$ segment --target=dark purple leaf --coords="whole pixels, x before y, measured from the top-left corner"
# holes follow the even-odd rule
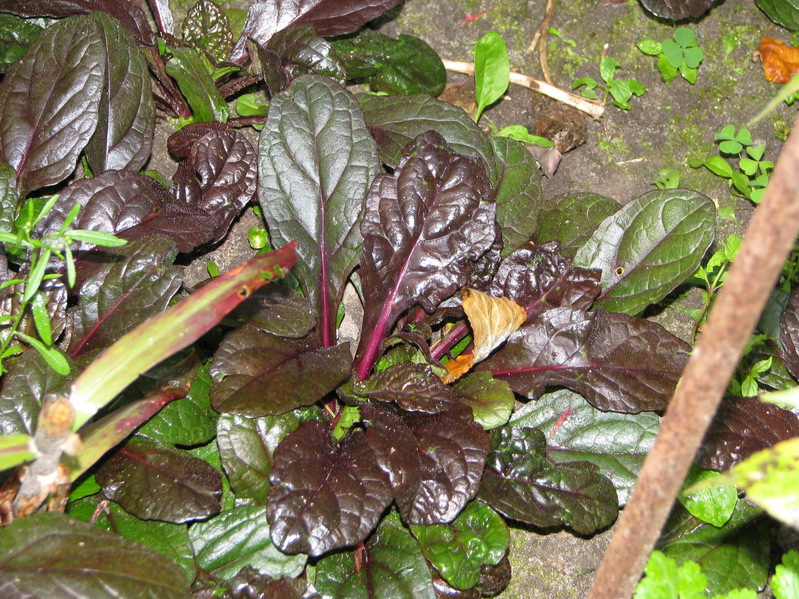
[[[435,599],[430,570],[417,542],[393,510],[382,521],[374,534],[359,548],[354,551],[336,553],[319,561],[316,573],[315,585],[325,598],[334,599],[374,598],[409,599]]]
[[[74,170],[78,156],[90,139],[97,125],[99,98],[106,70],[104,49],[95,19],[80,16],[57,23],[43,31],[31,45],[24,57],[16,63],[0,85],[0,148],[2,159],[17,172],[17,187],[22,197],[32,190],[60,182]]]
[[[688,344],[667,332],[661,325],[625,315],[600,311],[589,313],[568,308],[558,308],[543,313],[516,331],[496,354],[478,365],[478,369],[491,370],[494,377],[506,380],[515,392],[532,397],[540,395],[546,386],[561,385],[578,392],[599,409],[631,413],[665,409],[687,361],[691,349]]]
[[[365,407],[361,407],[361,413],[367,423],[366,438],[381,469],[385,472],[401,515],[406,523],[425,525],[451,522],[476,494],[490,447],[485,431],[471,419],[468,409],[463,409],[432,415],[418,413],[399,416],[383,409]]]
[[[230,314],[229,319],[239,325],[248,324],[254,328],[277,336],[293,338],[300,338],[306,336],[316,325],[315,314],[312,306],[301,294],[284,286],[270,285],[253,294],[249,299]]]
[[[599,283],[601,271],[573,266],[570,261],[561,255],[558,243],[549,243],[515,250],[501,262],[488,290],[491,295],[508,297],[527,310],[528,322],[547,310],[563,307],[570,307],[577,310],[588,310],[601,292]]]
[[[499,169],[491,141],[462,109],[424,94],[409,96],[379,96],[371,94],[359,94],[358,99],[364,112],[368,127],[377,142],[381,160],[391,168],[396,168],[401,161],[403,148],[418,136],[430,130],[434,130],[441,134],[454,151],[482,161],[493,185],[499,178]]]
[[[76,15],[84,15],[99,11],[107,13],[121,22],[138,40],[147,45],[155,45],[155,38],[143,10],[130,0],[0,0],[0,12],[9,12],[24,17],[33,17],[46,16],[60,18]]]
[[[231,31],[228,17],[218,5],[210,0],[199,0],[188,12],[182,28],[184,42],[198,49],[207,51],[213,59],[219,62],[227,60],[233,47],[233,35]]]
[[[204,461],[173,449],[164,448],[149,442],[133,439],[116,451],[96,472],[96,480],[102,486],[104,495],[120,504],[128,512],[142,519],[181,523],[210,517],[221,510],[219,498],[222,491],[221,473]]]
[[[676,21],[699,18],[708,13],[716,0],[640,0],[642,5],[655,16],[665,19]]]
[[[336,316],[346,280],[357,263],[361,240],[360,225],[364,209],[364,198],[379,168],[375,144],[367,129],[357,102],[348,91],[329,78],[307,75],[295,80],[287,91],[274,98],[260,139],[259,186],[258,195],[274,246],[281,246],[289,240],[297,240],[300,259],[293,271],[307,297],[316,308],[323,346],[334,346],[336,338]]]
[[[228,594],[223,597],[227,599],[320,599],[317,594],[305,594],[307,583],[304,579],[295,579],[284,577],[277,579],[264,575],[249,565],[239,571],[235,576],[227,581],[224,586],[229,589]]]
[[[241,416],[225,414],[220,417],[217,424],[217,441],[222,465],[238,498],[255,500],[258,504],[265,505],[270,488],[269,475],[271,471],[274,451],[286,435],[294,431],[300,425],[297,418],[292,412],[278,416],[269,416],[252,419]]]
[[[454,392],[450,386],[444,384],[439,377],[435,375],[429,365],[409,362],[402,362],[375,373],[365,381],[352,381],[352,392],[361,397],[383,402],[394,402],[406,411],[430,413],[439,413],[451,408],[459,402],[458,394]]]
[[[13,168],[4,162],[0,161],[0,232],[11,233],[14,229],[15,214],[19,197],[16,188],[16,173]]]
[[[86,155],[94,175],[110,169],[129,169],[137,172],[149,159],[152,147],[155,122],[155,109],[147,64],[131,35],[118,22],[104,13],[99,12],[91,14],[97,24],[106,62],[106,75],[100,96],[97,128],[86,146]]]
[[[572,259],[603,220],[617,212],[622,207],[616,200],[596,193],[585,192],[560,195],[547,201],[542,207],[539,217],[539,226],[533,237],[538,244],[556,241],[561,244],[561,254]]]
[[[590,534],[611,524],[618,513],[616,492],[611,482],[600,474],[597,467],[587,462],[574,462],[556,465],[548,460],[545,454],[546,438],[539,429],[505,427],[491,433],[493,452],[489,455],[479,494],[481,499],[509,518],[544,528],[564,525],[581,534]]]
[[[498,172],[499,180],[495,182],[497,209],[497,221],[501,228],[503,244],[502,256],[506,256],[516,249],[525,245],[537,229],[539,222],[539,213],[544,206],[549,204],[543,202],[543,194],[538,165],[530,153],[522,143],[509,138],[492,136],[491,141],[499,165]]]
[[[50,279],[42,282],[39,288],[38,295],[44,306],[50,325],[52,339],[57,340],[66,328],[67,290],[65,282],[60,279]],[[26,283],[22,282],[0,289],[0,317],[17,316],[23,307],[22,299]],[[22,316],[17,330],[28,335],[37,336],[34,327],[34,323],[29,310]]]
[[[165,311],[182,282],[182,269],[171,266],[176,254],[173,242],[167,238],[158,236],[143,239],[101,254],[106,260],[95,273],[82,283],[79,309],[75,316],[69,352],[74,357],[91,350],[107,347],[148,318]]]
[[[282,414],[298,407],[311,405],[335,389],[350,373],[351,357],[348,343],[332,347],[320,347],[308,341],[281,338],[246,326],[229,333],[216,352],[210,371],[215,384],[211,392],[212,405],[217,411],[253,417]]]
[[[56,206],[36,227],[37,234],[45,235],[57,232],[72,207],[78,202],[82,208],[72,227],[115,234],[130,240],[159,233],[174,239],[179,252],[187,252],[211,240],[218,223],[218,219],[200,207],[179,203],[171,198],[166,190],[152,178],[130,171],[107,171],[95,177],[77,180],[63,191]],[[91,248],[89,244],[80,242],[77,249],[83,250]]]
[[[359,432],[352,433],[335,445],[328,425],[317,421],[306,421],[294,432],[287,436],[275,451],[270,480],[272,484],[267,510],[273,542],[282,551],[289,553],[303,552],[313,556],[318,556],[337,548],[355,544],[364,540],[377,524],[384,510],[391,503],[391,492],[386,475],[377,464],[363,433]]]
[[[365,295],[363,332],[356,357],[356,375],[364,380],[382,352],[382,342],[401,314],[417,303],[430,313],[465,283],[470,262],[477,260],[494,243],[495,231],[494,223],[496,206],[481,164],[454,152],[438,133],[432,131],[419,136],[405,151],[405,156],[393,175],[381,175],[375,179],[367,199],[366,213],[361,229],[364,238],[360,273]]]
[[[310,72],[330,77],[342,83],[345,81],[345,71],[331,44],[319,36],[310,24],[291,25],[276,33],[263,48],[259,46],[258,51],[264,77],[269,93],[273,96],[287,87],[290,81],[302,74]]]
[[[191,123],[170,135],[167,140],[167,147],[170,153],[177,158],[185,158],[189,157],[193,145],[202,137],[215,131],[225,131],[229,129],[227,125],[223,123],[215,121],[209,122]]]
[[[0,596],[11,598],[36,597],[90,597],[100,599],[116,597],[157,597],[165,599],[185,599],[190,591],[190,583],[179,567],[163,555],[120,536],[99,530],[89,523],[81,522],[58,513],[39,513],[16,521],[3,530],[0,540]]]
[[[249,38],[263,46],[277,32],[295,23],[311,23],[319,36],[332,36],[355,32],[365,24],[398,4],[400,0],[258,0],[250,6],[241,36],[235,45],[231,57],[235,62],[243,63],[247,56],[246,42]]]
[[[799,378],[799,288],[795,288],[791,294],[786,307],[780,318],[779,338],[783,351],[783,358],[785,365],[789,371],[795,378]]]
[[[742,398],[726,397],[722,403],[718,412],[705,437],[695,462],[701,467],[719,471],[724,471],[758,451],[771,447],[777,443],[799,436],[799,418],[791,412],[770,404],[762,402],[756,398]]]

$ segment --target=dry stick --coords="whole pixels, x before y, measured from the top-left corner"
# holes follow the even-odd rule
[[[630,500],[625,508],[590,591],[588,599],[625,599],[631,596],[667,517],[696,452],[715,413],[744,348],[799,231],[799,127],[795,127],[782,151],[762,203],[755,212],[738,256],[730,270],[728,278],[717,299],[662,422],[654,447],[645,460]]]
[[[516,85],[522,86],[537,92],[582,111],[597,120],[601,119],[604,113],[604,103],[587,99],[523,74],[510,72],[510,82]],[[474,63],[442,59],[446,70],[474,76]]]
[[[539,60],[545,80],[548,84],[553,84],[550,74],[548,65],[547,46],[546,48],[549,27],[554,13],[554,8],[555,0],[547,0],[547,4],[544,18],[536,31],[530,44],[526,52],[528,54],[532,54],[537,44],[539,45]]]

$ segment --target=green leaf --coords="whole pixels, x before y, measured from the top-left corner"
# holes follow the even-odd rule
[[[22,299],[23,304],[29,302],[38,291],[43,280],[52,252],[48,247],[41,250],[32,267],[25,283],[25,288]]]
[[[35,458],[36,454],[32,451],[31,446],[32,437],[26,434],[21,433],[17,434],[5,435],[0,435],[0,472]]]
[[[662,48],[660,42],[653,40],[643,40],[637,44],[637,47],[644,53],[648,55],[655,56],[662,54]]]
[[[62,514],[49,512],[36,514],[17,520],[4,529],[0,539],[0,576],[5,594],[10,597],[61,597],[65,596],[102,598],[121,597],[134,598],[157,597],[161,599],[183,599],[190,595],[190,584],[180,567],[163,555],[117,535],[101,531],[89,524],[72,519]]]
[[[684,65],[691,69],[697,69],[701,63],[703,59],[703,52],[701,48],[695,47],[685,49],[684,54]]]
[[[605,219],[616,213],[622,207],[616,200],[599,194],[588,192],[570,193],[558,196],[544,203],[539,216],[539,228],[532,236],[538,244],[557,240],[561,246],[561,254],[571,259]]]
[[[735,127],[732,125],[725,125],[714,137],[715,140],[734,140],[736,133]]]
[[[501,228],[503,242],[502,257],[506,256],[516,249],[527,243],[539,225],[538,215],[544,205],[541,177],[537,163],[528,150],[520,143],[506,138],[492,137],[492,144],[500,166],[500,181],[495,190],[495,199],[497,206],[497,222]]]
[[[507,137],[532,145],[538,145],[546,148],[555,146],[555,143],[543,137],[530,134],[528,128],[522,125],[510,125],[494,133],[498,137]]]
[[[258,198],[268,225],[273,244],[279,246],[296,239],[299,259],[293,273],[316,310],[323,346],[335,345],[336,316],[346,280],[358,262],[362,241],[360,226],[364,214],[366,194],[379,169],[376,143],[367,127],[357,101],[349,92],[331,79],[315,75],[307,75],[294,80],[287,92],[274,98],[260,141]]]
[[[67,507],[67,515],[85,522],[91,522],[96,528],[118,536],[158,552],[169,561],[178,565],[189,583],[194,581],[197,569],[194,557],[194,550],[190,541],[187,526],[151,520],[142,520],[127,513],[116,502],[108,502],[104,509],[98,510],[100,496],[94,496],[71,502]]]
[[[266,416],[252,419],[243,416],[223,414],[217,422],[217,440],[222,465],[229,479],[237,498],[254,500],[261,505],[265,504],[271,485],[269,481],[274,451],[286,435],[296,430],[299,425],[299,420],[292,412],[278,416]]]
[[[215,121],[226,122],[229,116],[229,109],[224,99],[221,95],[197,51],[192,48],[176,48],[170,50],[172,57],[166,64],[166,72],[177,81],[180,90],[188,102],[192,110],[195,122],[208,122]]]
[[[678,69],[682,65],[684,60],[683,53],[683,49],[673,40],[668,39],[663,41],[662,46],[663,53],[669,63],[673,68]]]
[[[418,544],[401,522],[396,512],[392,511],[383,520],[373,535],[365,541],[361,557],[357,563],[353,552],[340,552],[321,559],[317,565],[315,586],[323,597],[337,599],[369,599],[373,597],[382,597],[396,599],[435,599],[430,571]]]
[[[36,330],[40,338],[46,346],[51,346],[53,342],[49,315],[47,311],[47,301],[43,293],[36,293],[30,304]]]
[[[268,114],[269,103],[261,102],[254,92],[240,95],[236,98],[235,107],[236,113],[240,116],[244,117],[251,116],[259,116]]]
[[[220,581],[233,577],[242,567],[249,566],[273,578],[288,577],[295,577],[301,574],[305,566],[307,556],[303,554],[287,555],[279,551],[272,543],[265,511],[262,506],[254,505],[233,508],[219,514],[212,519],[194,524],[189,530],[189,535],[196,554],[197,564]]]
[[[795,599],[799,598],[799,552],[792,550],[783,555],[781,564],[776,566],[775,573],[771,580],[771,585],[774,592],[775,599]]]
[[[515,405],[515,396],[506,382],[493,379],[489,371],[480,371],[471,373],[456,382],[455,389],[463,396],[462,403],[471,407],[474,419],[487,430],[501,426],[507,423]]]
[[[738,492],[734,485],[708,487],[694,492],[690,488],[695,484],[721,476],[717,473],[692,467],[684,483],[684,491],[678,495],[678,501],[694,516],[717,527],[722,527],[732,515],[738,500]]]
[[[475,82],[475,97],[477,104],[477,110],[474,121],[478,122],[484,109],[499,99],[507,89],[509,84],[510,64],[505,43],[501,36],[495,31],[489,31],[476,43],[474,53],[475,70],[474,74]]]
[[[200,51],[205,50],[218,62],[226,61],[229,57],[234,41],[228,17],[222,9],[215,3],[209,0],[200,0],[189,10],[182,26],[183,38],[184,42]]]
[[[731,178],[733,175],[733,170],[728,161],[719,156],[713,156],[704,161],[704,166],[713,173],[724,178]]]
[[[601,269],[603,292],[595,305],[610,311],[636,314],[647,306],[660,300],[695,271],[714,237],[715,221],[715,207],[711,199],[699,193],[685,190],[657,190],[639,197],[605,220],[575,256],[574,263],[579,266]]]
[[[673,67],[672,67],[665,56],[666,55],[661,55],[658,60],[657,67],[661,75],[662,80],[667,83],[673,80],[676,76],[679,70]]]
[[[39,26],[32,24],[29,20],[5,13],[0,13],[0,73],[7,73],[13,64],[24,55],[28,47],[43,29]]]
[[[127,240],[122,239],[110,234],[98,231],[80,230],[71,230],[67,232],[67,236],[72,239],[92,244],[97,246],[108,247],[120,247],[128,243]]]
[[[688,64],[683,64],[679,70],[682,77],[692,85],[696,83],[698,73],[696,68],[691,68],[686,65]]]
[[[510,424],[518,428],[528,427],[537,428],[547,435],[547,456],[557,463],[567,463],[577,461],[588,461],[598,466],[603,475],[610,479],[617,491],[620,507],[626,504],[646,455],[652,449],[661,418],[650,412],[642,412],[638,414],[625,414],[601,411],[594,407],[578,394],[568,390],[558,390],[544,395],[537,400],[526,404],[514,414]]]
[[[592,77],[585,76],[576,80],[572,84],[572,89],[576,89],[581,86],[585,85],[590,90],[592,90],[599,85]]]
[[[743,149],[742,144],[736,140],[726,140],[722,141],[719,145],[719,150],[723,153],[732,155],[736,155],[740,153]]]
[[[601,78],[607,83],[609,83],[614,80],[616,69],[620,68],[620,63],[616,59],[608,57],[604,57],[600,63],[599,69]]]
[[[695,518],[680,506],[676,506],[656,547],[679,563],[694,561],[699,564],[708,581],[707,587],[711,594],[728,592],[737,588],[764,588],[767,579],[770,565],[769,552],[768,522],[759,518],[762,512],[744,501],[738,501],[732,516],[722,529]]]
[[[799,31],[799,1],[795,0],[756,0],[757,5],[770,19],[778,24],[783,26],[792,31]]]
[[[423,553],[450,586],[460,590],[467,590],[476,585],[480,577],[482,565],[497,565],[506,554],[509,543],[509,531],[504,519],[486,504],[476,500],[469,503],[452,523],[426,526],[411,526],[411,531],[418,541]]]
[[[281,249],[258,256],[235,269],[216,278],[186,299],[135,328],[111,346],[83,372],[73,384],[70,399],[76,409],[75,430],[83,424],[141,374],[159,362],[195,341],[214,326],[230,311],[259,288],[270,281],[284,276],[296,259],[293,243]]]
[[[701,573],[699,565],[695,562],[688,561],[678,567],[674,559],[668,557],[659,551],[653,551],[645,567],[645,576],[637,586],[633,599],[703,599],[707,580],[705,575]]]
[[[59,350],[54,347],[49,347],[45,345],[37,339],[17,331],[15,335],[33,347],[42,357],[53,370],[64,377],[70,373],[70,365],[67,359]]]
[[[690,28],[684,27],[678,27],[674,32],[673,36],[675,41],[684,49],[686,49],[696,45],[697,41],[695,33]]]

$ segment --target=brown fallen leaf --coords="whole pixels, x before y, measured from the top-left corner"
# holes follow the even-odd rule
[[[763,65],[764,73],[766,80],[777,83],[785,83],[789,82],[793,73],[799,72],[799,48],[786,45],[783,41],[768,37],[763,37],[757,49]]]
[[[473,332],[473,352],[466,355],[462,354],[446,364],[447,374],[441,379],[446,383],[453,382],[470,370],[473,365],[483,360],[525,322],[527,315],[526,310],[507,297],[494,297],[473,289],[464,288],[462,292],[463,298],[462,303]]]

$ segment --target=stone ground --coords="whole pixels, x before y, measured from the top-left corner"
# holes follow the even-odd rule
[[[565,192],[590,191],[610,196],[624,203],[654,188],[652,182],[664,167],[679,170],[682,186],[708,194],[721,206],[733,206],[739,223],[747,223],[753,205],[732,196],[725,182],[704,169],[690,169],[686,160],[717,154],[712,135],[727,124],[743,126],[776,94],[778,86],[764,81],[761,65],[751,57],[764,34],[791,42],[791,33],[771,23],[750,0],[725,0],[703,19],[691,24],[706,55],[694,86],[678,77],[668,85],[661,81],[654,59],[641,53],[634,44],[645,39],[663,40],[672,36],[673,26],[648,16],[636,1],[563,0],[556,2],[552,25],[562,37],[549,36],[548,59],[554,84],[569,89],[573,81],[587,75],[599,80],[598,64],[602,56],[617,58],[623,67],[616,73],[619,79],[635,78],[649,89],[642,97],[631,99],[632,110],[624,111],[609,104],[601,121],[585,120],[585,143],[565,154],[556,175],[543,182],[546,198]],[[443,58],[471,61],[474,43],[489,30],[497,30],[507,42],[512,69],[536,77],[542,77],[537,55],[530,57],[524,53],[545,12],[546,0],[408,0],[379,25],[387,35],[411,34],[426,40]],[[611,530],[585,540],[566,532],[518,531],[513,533],[510,557],[514,572],[510,587],[500,596],[504,599],[584,597],[610,538]],[[504,98],[486,113],[480,124],[533,126],[540,113],[548,109],[538,94],[513,85]],[[211,257],[223,272],[243,261],[250,253],[245,231],[258,222],[251,210],[246,212],[223,247],[189,266],[189,281],[204,278],[205,260]],[[784,105],[751,129],[754,139],[767,144],[766,157],[775,161],[781,145],[776,134],[790,126],[797,108]],[[674,333],[684,336],[690,321],[672,305],[656,317]],[[723,220],[718,226],[720,238],[741,226]],[[692,304],[696,291],[676,295],[675,303]],[[464,17],[485,10],[483,16],[461,25]],[[733,51],[725,52],[722,39],[736,42]],[[465,76],[450,74],[451,83],[463,82]],[[155,155],[166,158],[164,147]]]

